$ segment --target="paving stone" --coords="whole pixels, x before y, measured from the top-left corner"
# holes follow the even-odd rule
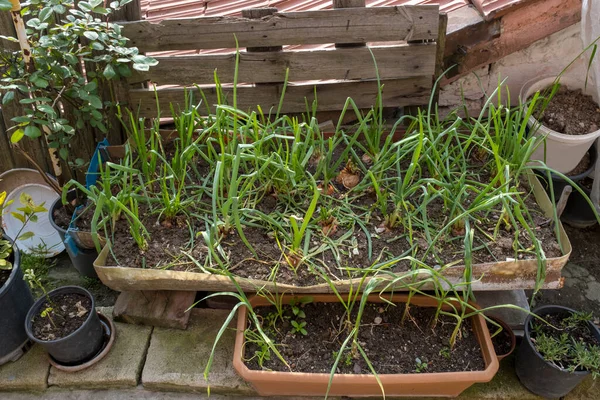
[[[116,338],[113,347],[106,357],[93,366],[85,370],[72,373],[61,371],[53,367],[50,368],[49,385],[54,386],[84,389],[130,387],[137,386],[143,365],[152,328],[144,326],[139,326],[122,323],[115,323],[116,331]],[[97,309],[106,316],[111,318],[113,308],[107,307]]]
[[[592,281],[587,283],[587,287],[586,296],[589,300],[600,302],[600,283],[596,281]]]
[[[581,266],[572,262],[568,262],[565,266],[562,271],[562,275],[566,277],[581,278],[587,277],[591,274],[590,273],[587,268]]]
[[[542,398],[531,393],[520,383],[515,373],[514,360],[514,354],[500,361],[500,369],[493,379],[488,383],[476,384],[471,387],[461,394],[460,398],[477,400],[494,399],[537,400],[541,400]]]
[[[251,395],[255,393],[246,382],[237,375],[232,365],[235,336],[235,329],[228,329],[223,335],[217,347],[208,382],[204,379],[203,373],[217,333],[223,324],[229,312],[225,310],[194,309],[191,314],[186,331],[155,327],[152,335],[145,366],[142,375],[142,383],[145,388],[159,390],[197,391],[205,393],[209,385],[211,393],[222,393],[242,395]],[[230,327],[234,328],[235,317]]]
[[[31,349],[16,362],[10,362],[0,367],[0,390],[26,390],[35,391],[44,390],[47,386],[47,381],[49,368],[49,364],[45,350],[40,345],[34,345]],[[0,393],[0,398],[4,397]]]

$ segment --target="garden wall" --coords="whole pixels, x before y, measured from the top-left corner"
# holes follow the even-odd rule
[[[470,111],[476,112],[480,110],[485,101],[484,91],[491,94],[498,84],[498,79],[502,80],[506,78],[512,105],[518,104],[518,97],[520,89],[525,82],[537,76],[546,75],[558,75],[583,49],[580,37],[581,24],[578,23],[536,42],[524,49],[509,55],[496,62],[489,64],[458,80],[441,88],[440,95],[440,104],[443,110],[447,112],[461,103],[461,89],[462,89]],[[566,76],[577,77],[584,77],[588,60],[582,57],[567,71]]]

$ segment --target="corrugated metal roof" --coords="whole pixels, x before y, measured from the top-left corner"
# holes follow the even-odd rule
[[[205,16],[241,16],[241,10],[247,8],[274,7],[283,12],[320,10],[332,8],[332,0],[142,0],[141,4],[144,17],[150,21],[157,22],[164,19],[200,17]],[[469,4],[469,0],[366,0],[367,7],[430,4],[439,4],[442,11],[449,12]]]

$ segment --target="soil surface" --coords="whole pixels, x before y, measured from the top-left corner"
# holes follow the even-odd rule
[[[67,230],[70,224],[72,216],[72,214],[68,212],[66,208],[64,206],[56,208],[53,212],[53,216],[55,224],[65,230]]]
[[[557,132],[570,135],[579,135],[591,133],[599,129],[600,125],[600,109],[598,105],[591,96],[583,94],[581,90],[570,90],[562,86],[549,103],[542,117],[542,124]]]
[[[390,306],[384,304],[368,303],[364,311],[358,336],[358,341],[378,374],[404,374],[415,373],[484,370],[485,364],[479,344],[467,319],[460,328],[461,336],[451,351],[449,341],[456,324],[456,319],[441,315],[436,325],[432,326],[436,309],[411,306],[409,316],[402,322],[404,305]],[[261,307],[255,308],[264,329],[294,372],[329,373],[344,341],[352,328],[347,322],[345,308],[339,303],[309,303],[300,308],[305,314],[304,319],[294,315],[290,306],[284,307],[283,323],[278,319],[274,325],[268,323],[277,315],[275,307]],[[349,348],[342,353],[337,369],[338,374],[371,374],[369,367],[358,351],[354,355]],[[256,370],[261,369],[256,354],[260,349],[253,341],[245,345],[245,357],[248,367]],[[271,354],[269,360],[264,360],[263,369],[282,371],[289,371],[276,355]],[[294,331],[293,321],[303,326],[306,334]],[[349,321],[356,322],[354,313]]]
[[[571,340],[577,343],[583,343],[588,350],[592,346],[596,346],[600,345],[598,341],[594,336],[587,322],[572,322],[567,320],[572,314],[567,313],[563,314],[543,314],[539,316],[551,324],[549,325],[537,320],[532,321],[531,333],[531,340],[534,344],[534,347],[539,351],[538,343],[542,335],[550,337],[559,341],[563,335],[567,334],[569,338],[570,348],[572,344]],[[560,359],[552,361],[555,365],[563,369],[569,368],[572,364],[572,353],[565,351]],[[543,357],[544,352],[540,352]]]
[[[93,218],[94,210],[93,205],[86,205],[76,210],[76,216],[75,223],[77,228],[82,231],[91,231],[91,223]]]
[[[47,341],[59,339],[67,336],[79,328],[87,320],[91,306],[91,300],[86,296],[80,294],[70,293],[53,296],[44,302],[40,308],[40,314],[34,315],[32,323],[32,330],[35,337],[41,340]]]
[[[574,169],[564,175],[571,176],[576,176],[585,172],[591,167],[591,156],[589,152],[587,152],[579,163]]]
[[[504,329],[502,331],[492,338],[492,342],[497,355],[504,355],[508,354],[511,349],[512,343],[512,337],[511,333]],[[488,322],[487,325],[491,336],[496,332],[498,328]]]

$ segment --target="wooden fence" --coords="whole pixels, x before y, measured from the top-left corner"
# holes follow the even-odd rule
[[[285,113],[303,113],[317,94],[318,111],[328,112],[341,110],[348,97],[352,97],[359,108],[369,108],[375,103],[378,90],[377,72],[384,86],[383,101],[386,107],[401,107],[426,104],[430,98],[434,80],[441,70],[447,18],[437,7],[429,5],[365,8],[363,0],[334,0],[335,10],[280,13],[274,8],[245,10],[242,17],[206,17],[164,20],[157,24],[142,20],[131,21],[132,14],[139,19],[139,2],[134,3],[138,12],[129,11],[130,22],[123,22],[124,34],[142,52],[157,53],[158,65],[143,73],[137,72],[129,77],[118,99],[143,117],[157,117],[160,106],[161,117],[169,117],[170,104],[184,102],[184,91],[197,92],[196,86],[200,87],[212,107],[216,102],[215,71],[231,104],[237,44],[240,50],[237,96],[237,107],[246,110],[254,109],[259,105],[264,112],[277,107],[283,91],[286,72],[289,68],[288,82],[281,111]],[[90,129],[78,134],[77,151],[88,156],[99,137],[97,133]],[[199,54],[178,56],[159,53],[193,49]],[[116,124],[112,124],[111,141],[120,140],[121,134]],[[293,51],[295,45],[315,45],[309,50]],[[0,170],[21,164],[14,158],[12,163],[0,164]],[[211,49],[231,49],[218,55],[203,51]],[[44,154],[44,143],[35,143],[37,153]],[[0,152],[6,153],[6,144],[0,140]],[[4,123],[10,126],[10,115],[4,115]],[[374,65],[373,56],[377,63],[377,71]]]

